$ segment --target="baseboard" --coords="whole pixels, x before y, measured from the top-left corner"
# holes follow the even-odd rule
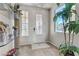
[[[53,42],[47,41],[47,43],[49,43],[55,47],[57,49],[59,48],[52,43]]]

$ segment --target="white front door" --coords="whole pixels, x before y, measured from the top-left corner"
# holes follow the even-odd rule
[[[21,34],[20,43],[19,44],[23,45],[36,43],[45,42],[46,42],[46,41],[48,38],[48,27],[49,23],[48,25],[49,20],[48,22],[49,18],[49,14],[48,10],[43,9],[42,8],[40,12],[40,8],[36,9],[37,8],[31,8],[31,6],[28,10],[28,6],[25,11],[24,9],[25,12],[24,13],[27,13],[28,11],[28,16],[25,14],[26,16],[22,18],[27,18],[25,19],[24,19],[24,23],[23,24],[27,24],[25,25],[23,25],[24,28],[22,30],[22,22],[21,20],[21,33],[22,35],[22,31],[23,31],[24,35],[23,37]],[[28,20],[28,21],[27,22],[27,20]],[[26,21],[26,22],[25,23],[25,21]]]
[[[41,41],[38,40],[40,35],[41,37],[43,34],[43,20],[42,22],[43,18],[41,14],[36,14],[35,17],[35,21],[31,23],[33,23],[33,28],[32,39],[32,43],[39,43]]]

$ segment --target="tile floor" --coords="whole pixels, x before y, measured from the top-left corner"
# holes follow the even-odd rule
[[[51,44],[47,44],[51,47],[44,48],[34,49],[33,50],[31,45],[27,45],[21,46],[17,49],[17,56],[58,56],[59,54],[58,49],[52,45]]]

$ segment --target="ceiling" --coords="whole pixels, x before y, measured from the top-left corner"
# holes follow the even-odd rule
[[[8,4],[6,3],[0,3],[0,10],[8,10],[9,8]]]
[[[32,6],[43,8],[49,9],[53,7],[53,4],[56,4],[54,3],[23,3],[23,5],[27,5]]]
[[[48,9],[52,8],[55,4],[56,3],[20,3],[20,5],[25,5],[37,7]],[[4,10],[2,9],[8,9],[9,8],[8,4],[4,3],[0,3],[0,9]]]

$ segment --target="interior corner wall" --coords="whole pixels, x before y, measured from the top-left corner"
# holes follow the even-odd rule
[[[56,11],[57,5],[55,4],[53,4],[53,6],[50,11],[50,38],[49,42],[54,45],[54,46],[59,47],[59,46],[63,41],[64,43],[63,37],[64,39],[63,34],[64,33],[61,33],[55,32],[55,26],[54,28],[55,25],[53,21],[53,18],[55,14],[55,9]]]

